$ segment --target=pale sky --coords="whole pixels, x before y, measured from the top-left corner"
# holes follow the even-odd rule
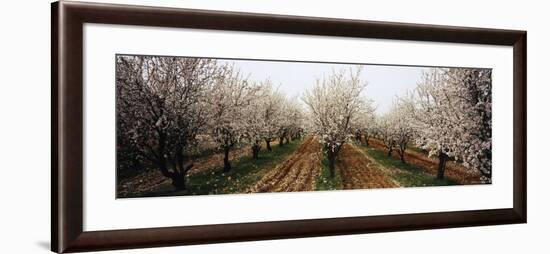
[[[330,75],[333,70],[348,69],[355,65],[343,64],[311,63],[268,61],[240,60],[219,60],[219,63],[231,63],[240,69],[243,75],[250,75],[249,79],[253,81],[261,81],[270,79],[275,86],[289,97],[295,97],[300,98],[306,89],[310,90],[315,85],[315,79]],[[388,111],[395,97],[403,95],[408,91],[413,90],[421,76],[423,70],[430,69],[426,67],[393,66],[375,65],[363,65],[362,80],[367,81],[366,97],[373,100],[377,109],[377,114],[382,114]]]

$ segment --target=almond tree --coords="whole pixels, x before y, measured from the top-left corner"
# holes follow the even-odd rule
[[[278,127],[278,131],[279,145],[281,146],[285,143],[289,143],[292,138],[299,136],[302,130],[303,120],[303,114],[302,105],[295,99],[290,99],[284,98],[281,107],[281,111],[278,118],[279,120],[277,123]]]
[[[269,100],[272,90],[270,83],[263,83],[258,85],[254,92],[253,97],[250,101],[249,105],[246,108],[244,118],[240,121],[246,121],[246,135],[248,143],[251,145],[252,157],[254,159],[258,159],[262,144],[267,137],[270,129],[265,117],[265,106],[269,104],[266,100]]]
[[[304,130],[304,121],[305,119],[303,106],[299,102],[298,98],[291,98],[293,99],[287,100],[286,109],[284,114],[287,119],[286,124],[287,122],[288,134],[286,137],[288,143],[291,139],[295,139],[300,138]]]
[[[264,140],[266,144],[266,148],[268,151],[272,151],[271,144],[272,140],[278,137],[279,132],[282,119],[284,100],[284,95],[277,90],[273,88],[271,81],[267,80],[262,83],[262,85],[266,90],[264,96],[264,100],[262,100],[263,119],[265,126]]]
[[[185,155],[194,144],[196,136],[205,123],[205,108],[203,104],[207,89],[218,72],[215,60],[196,58],[157,57],[140,56],[116,56],[117,121],[117,155],[119,163],[130,156],[134,156],[159,169],[163,176],[171,179],[173,186],[177,189],[185,189],[185,177],[187,172],[193,165]]]
[[[248,82],[247,78],[244,78],[234,66],[226,65],[222,69],[223,71],[209,91],[208,100],[209,117],[208,124],[208,129],[210,134],[224,153],[224,171],[228,172],[231,168],[229,157],[230,150],[238,144],[246,141],[248,127],[247,122],[241,120],[246,118],[246,110],[255,98],[255,93],[258,88],[254,85]]]
[[[419,84],[414,98],[415,106],[413,111],[414,121],[421,137],[419,141],[421,147],[430,151],[430,156],[439,156],[438,178],[443,178],[444,174],[446,161],[450,158],[454,158],[462,162],[469,169],[480,172],[482,176],[482,181],[490,182],[492,173],[491,168],[491,153],[492,149],[491,140],[491,71],[487,69],[452,68],[448,69],[439,69],[425,73],[423,79]]]
[[[413,105],[406,101],[401,101],[397,100],[394,104],[391,110],[387,114],[388,124],[390,125],[385,128],[388,128],[392,145],[397,146],[397,153],[399,154],[401,162],[405,164],[405,160],[404,156],[408,145],[413,139],[415,135],[415,131],[414,127],[412,123],[411,108]],[[389,152],[387,156],[391,156],[391,147]]]
[[[352,125],[365,105],[365,101],[361,95],[367,85],[360,78],[362,68],[358,68],[355,70],[348,70],[334,71],[329,77],[317,81],[315,85],[311,91],[306,91],[303,100],[308,107],[310,118],[312,122],[312,131],[318,135],[321,142],[327,155],[331,177],[335,176],[335,160],[343,144],[348,141],[353,134]]]
[[[353,123],[354,127],[353,128],[355,132],[355,138],[357,142],[363,143],[363,137],[364,139],[364,143],[367,147],[369,144],[369,138],[375,134],[376,126],[376,116],[375,112],[376,108],[372,105],[375,103],[371,100],[366,100],[364,106],[362,110],[358,115],[357,120]]]
[[[283,146],[285,141],[288,142],[288,137],[290,133],[290,129],[291,121],[289,113],[292,111],[292,105],[290,105],[290,101],[284,96],[282,96],[282,98],[280,102],[281,104],[280,111],[278,116],[278,120],[276,124],[277,126],[277,137],[279,140],[279,146]]]
[[[387,157],[391,157],[394,147],[396,144],[396,142],[393,129],[393,123],[392,116],[386,114],[381,117],[377,119],[377,124],[379,137],[383,143],[387,151]]]

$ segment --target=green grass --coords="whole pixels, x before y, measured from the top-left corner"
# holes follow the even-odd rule
[[[270,152],[263,150],[259,152],[259,157],[256,161],[249,155],[245,155],[237,160],[231,161],[232,168],[230,172],[223,172],[223,167],[217,167],[188,177],[186,190],[176,192],[170,184],[164,184],[159,186],[153,191],[146,193],[141,193],[137,196],[145,197],[146,196],[167,196],[190,195],[222,194],[243,193],[248,188],[261,179],[263,175],[280,163],[297,149],[303,140],[295,140],[290,143],[283,146],[273,146],[273,150]]]
[[[400,160],[393,157],[388,157],[386,152],[371,147],[367,147],[363,146],[361,148],[370,156],[376,160],[377,162],[385,167],[392,168],[397,168],[405,170],[416,171],[422,170],[422,168],[416,165],[407,163],[403,164]]]
[[[420,153],[426,155],[430,154],[429,153],[427,150],[414,146],[407,146],[407,149]]]
[[[439,186],[452,185],[456,185],[457,183],[449,179],[437,179],[436,177],[425,172],[425,170],[420,166],[408,163],[402,163],[400,160],[393,157],[387,157],[386,152],[378,150],[374,148],[362,146],[362,149],[370,156],[383,166],[387,168],[392,168],[401,169],[397,172],[389,174],[390,178],[391,177],[405,187]]]
[[[206,149],[199,149],[186,152],[185,155],[186,156],[193,159],[197,159],[213,155],[219,153],[224,152],[220,149],[216,148],[210,148]]]
[[[343,189],[342,178],[339,170],[337,168],[335,171],[335,176],[331,177],[325,150],[323,150],[323,158],[321,162],[322,167],[320,176],[317,178],[316,182],[315,191],[330,190],[339,190]]]

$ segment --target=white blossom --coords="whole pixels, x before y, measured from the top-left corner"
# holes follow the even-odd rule
[[[332,176],[334,173],[334,161],[342,145],[348,141],[353,134],[353,124],[358,118],[360,114],[365,108],[365,101],[363,94],[367,83],[360,79],[362,68],[334,71],[329,77],[318,80],[312,90],[305,93],[303,100],[308,107],[312,131],[318,136],[320,141],[326,149]]]
[[[414,117],[413,124],[419,133],[418,144],[423,148],[429,150],[431,156],[442,153],[461,162],[469,169],[481,173],[485,181],[490,182],[492,165],[491,160],[491,135],[492,131],[491,112],[492,105],[491,94],[491,73],[490,69],[442,68],[425,73],[414,94],[408,98],[414,102],[414,106],[411,111]]]

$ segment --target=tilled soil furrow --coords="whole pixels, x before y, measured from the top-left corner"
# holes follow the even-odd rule
[[[311,157],[312,161],[309,165],[309,168],[305,171],[308,173],[305,178],[305,180],[301,183],[303,184],[298,185],[297,190],[303,189],[307,189],[311,190],[315,189],[316,180],[319,176],[321,172],[320,171],[315,169],[315,162],[319,163],[320,159],[319,156],[313,156],[315,157]]]
[[[290,169],[289,172],[286,177],[282,179],[279,182],[272,191],[275,192],[287,192],[291,191],[293,183],[294,184],[298,184],[299,175],[300,175],[303,170],[305,165],[305,161],[300,159],[299,163],[296,163],[295,166]]]
[[[321,172],[319,170],[315,170],[316,161],[319,162],[318,156],[310,156],[305,160],[303,165],[300,169],[299,173],[294,181],[293,180],[294,184],[290,184],[285,191],[289,191],[289,192],[293,191],[312,190],[313,186],[312,182],[316,181],[315,180],[314,176],[318,176],[317,172]]]
[[[341,149],[337,163],[337,165],[342,174],[344,189],[358,189],[381,188],[385,188],[400,187],[388,177],[384,173],[380,168],[362,153],[349,144],[345,144]]]
[[[273,170],[265,175],[249,192],[270,192],[270,190],[278,188],[278,187],[292,169],[296,163],[300,162],[300,157],[304,150],[304,147],[307,147],[312,140],[306,140],[290,158],[284,161],[281,165],[277,166],[275,170]]]
[[[267,192],[271,189],[275,188],[280,185],[282,180],[286,178],[289,173],[294,166],[299,160],[295,159],[296,155],[293,155],[290,159],[285,161],[282,165],[277,167],[279,169],[271,172],[275,174],[266,175],[257,185],[257,192]]]
[[[313,190],[316,177],[320,174],[321,167],[320,164],[320,145],[313,137],[309,137],[304,142],[291,157],[267,174],[253,187],[248,192],[281,192],[308,191]]]

